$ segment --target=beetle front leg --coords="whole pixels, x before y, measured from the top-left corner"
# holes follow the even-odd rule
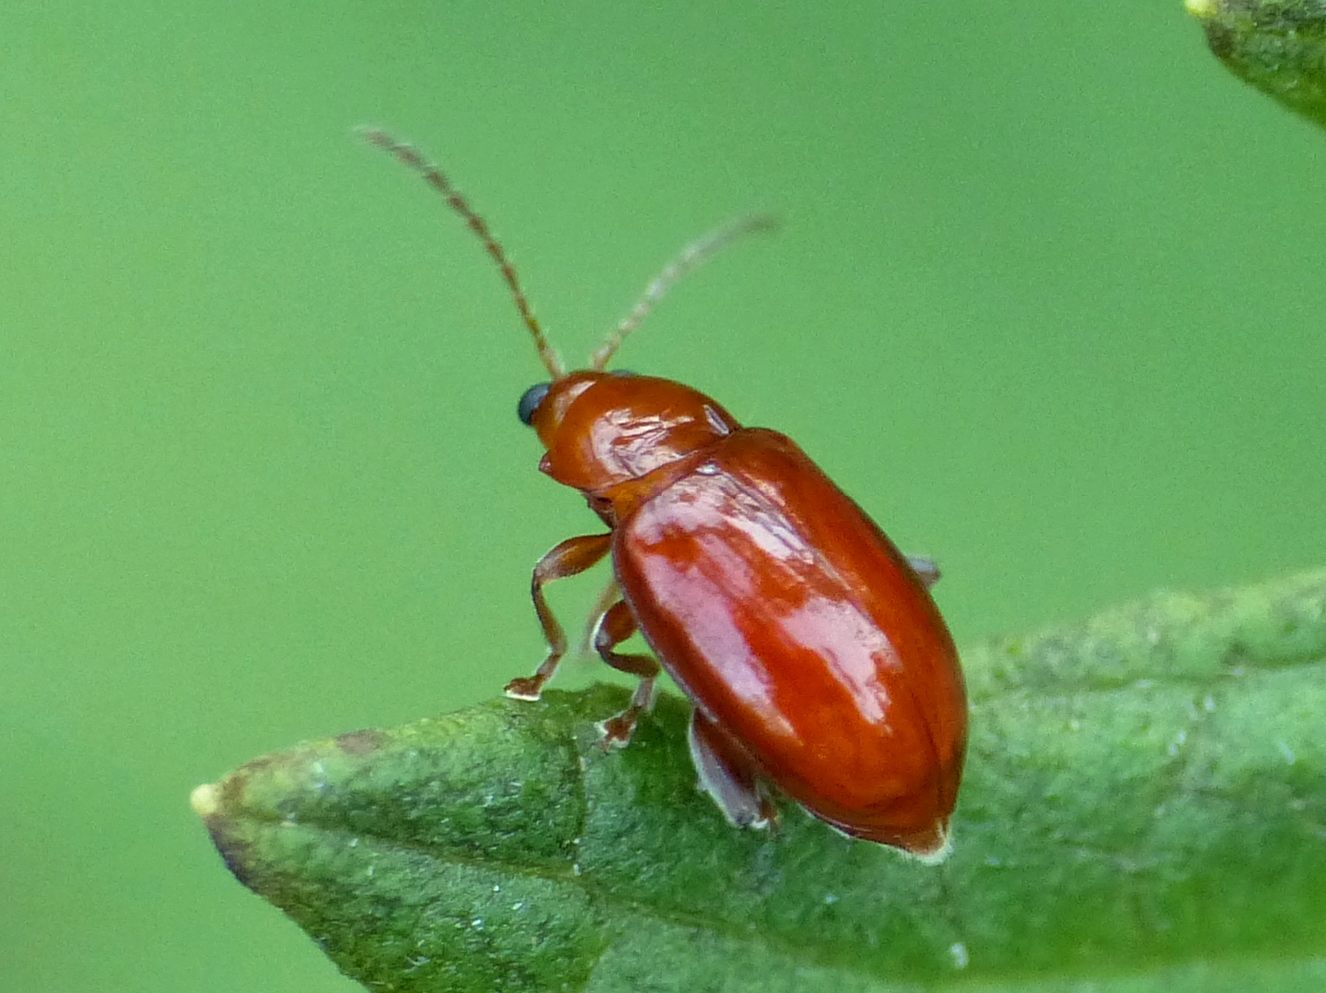
[[[561,542],[543,556],[534,568],[531,583],[531,597],[548,646],[548,654],[532,676],[513,679],[504,687],[507,697],[524,700],[538,700],[543,687],[553,674],[566,651],[567,643],[564,630],[549,608],[543,593],[543,586],[549,582],[584,572],[600,561],[610,549],[611,534],[572,537]]]
[[[656,680],[660,670],[658,662],[649,655],[615,653],[614,648],[633,634],[638,626],[625,601],[619,600],[605,611],[599,621],[594,637],[594,646],[603,661],[619,671],[637,676],[640,680],[626,709],[600,724],[603,747],[623,747],[628,743],[640,715],[653,707]]]

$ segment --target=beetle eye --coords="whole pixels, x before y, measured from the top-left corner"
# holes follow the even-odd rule
[[[527,426],[532,424],[533,415],[550,390],[551,383],[541,383],[530,387],[522,395],[518,403],[517,414],[520,421]]]

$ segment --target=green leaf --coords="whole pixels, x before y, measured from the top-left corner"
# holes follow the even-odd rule
[[[1237,76],[1299,113],[1326,127],[1326,0],[1186,0],[1187,9],[1202,22],[1211,50]]]
[[[259,759],[193,796],[214,841],[236,878],[294,918],[345,972],[375,990],[445,993],[508,991],[798,991],[1204,991],[1326,990],[1326,570],[1257,587],[1202,596],[1162,595],[1076,625],[977,646],[965,652],[972,702],[970,751],[951,858],[939,867],[921,865],[880,846],[847,840],[790,807],[778,834],[733,830],[697,788],[684,737],[685,704],[666,697],[627,749],[603,753],[592,724],[624,704],[617,688],[549,694],[539,703],[499,701],[388,731],[362,731]]]

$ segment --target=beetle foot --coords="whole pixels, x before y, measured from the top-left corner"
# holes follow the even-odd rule
[[[938,565],[935,560],[926,556],[908,555],[905,556],[910,567],[927,589],[931,588],[941,579],[941,573]]]
[[[601,722],[596,725],[600,735],[599,745],[604,751],[615,748],[622,748],[629,744],[639,715],[639,709],[633,707],[622,713]]]
[[[526,701],[536,701],[540,699],[543,682],[538,676],[517,678],[510,680],[504,688],[504,693],[508,698]]]

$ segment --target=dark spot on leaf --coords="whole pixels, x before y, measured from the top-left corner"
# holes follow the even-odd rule
[[[222,810],[234,811],[240,808],[243,803],[245,787],[250,778],[242,772],[255,766],[268,761],[264,759],[253,762],[225,778],[219,785],[219,805]],[[212,827],[210,818],[208,823],[209,831]]]
[[[237,770],[235,775],[243,774],[251,775],[263,772],[277,764],[279,760],[287,760],[280,756],[272,754],[256,758],[246,763]]]
[[[335,737],[336,744],[345,752],[352,755],[362,755],[371,753],[382,747],[388,739],[383,732],[371,728],[357,731],[345,733]]]
[[[235,837],[228,832],[225,820],[217,815],[207,819],[207,826],[213,841],[227,868],[242,885],[257,892],[256,875],[253,871],[254,866],[251,854],[252,845]]]
[[[229,775],[220,784],[220,801],[222,809],[233,811],[237,810],[243,805],[246,788],[252,780],[259,779],[276,767],[294,762],[294,752],[264,755],[249,761]]]
[[[1233,52],[1235,37],[1234,32],[1226,26],[1213,22],[1206,22],[1205,27],[1209,48],[1215,56],[1223,60],[1227,60]]]

